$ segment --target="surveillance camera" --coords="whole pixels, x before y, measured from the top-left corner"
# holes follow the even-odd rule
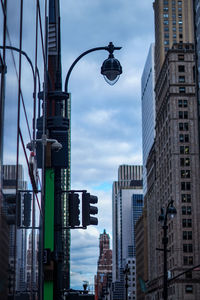
[[[53,142],[51,146],[53,151],[57,152],[62,149],[62,144],[57,141],[54,142],[54,144]]]

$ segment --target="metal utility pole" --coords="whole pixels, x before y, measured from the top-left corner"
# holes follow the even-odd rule
[[[44,208],[44,252],[43,256],[44,260],[44,272],[43,276],[44,282],[42,299],[47,300],[57,300],[63,299],[63,290],[69,288],[63,278],[67,278],[69,286],[69,266],[67,269],[68,271],[63,270],[64,253],[63,252],[63,240],[68,235],[63,236],[63,202],[64,197],[62,191],[62,186],[66,185],[67,177],[62,175],[66,172],[62,172],[69,167],[68,158],[68,141],[69,121],[67,117],[67,93],[62,92],[61,65],[60,17],[60,4],[59,0],[49,0],[49,8],[47,34],[48,45],[46,45],[47,49],[47,70],[45,86],[46,86],[45,97],[40,93],[40,99],[43,100],[43,115],[37,119],[37,139],[42,142],[36,144],[37,159],[38,167],[41,168],[44,166],[45,179]],[[43,146],[45,155],[41,154]],[[42,157],[45,157],[45,162],[42,161]],[[64,242],[69,245],[68,241]],[[69,252],[67,256],[69,259]]]

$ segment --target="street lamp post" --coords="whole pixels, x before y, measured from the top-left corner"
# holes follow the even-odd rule
[[[167,233],[168,227],[167,222],[168,218],[167,218],[169,214],[172,218],[177,212],[176,209],[173,205],[174,200],[170,200],[168,204],[165,212],[163,206],[161,209],[161,213],[158,219],[159,222],[163,223],[163,227],[162,225],[163,231],[163,237],[162,241],[163,245],[163,249],[162,249],[164,254],[163,257],[164,261],[163,262],[163,299],[166,300],[168,299],[168,282],[167,263],[167,255],[168,249],[167,251],[168,239]]]
[[[128,275],[130,274],[130,270],[128,266],[128,264],[126,264],[126,266],[123,272],[125,276],[125,292],[126,296],[125,294],[125,299],[128,300]]]

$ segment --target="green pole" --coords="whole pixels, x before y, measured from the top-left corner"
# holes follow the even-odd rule
[[[46,171],[45,186],[46,193],[45,194],[45,214],[44,235],[44,249],[50,249],[51,252],[55,251],[54,250],[54,170],[52,169],[48,169],[47,167]],[[53,262],[51,259],[51,265],[49,266],[44,266],[44,300],[53,300]]]

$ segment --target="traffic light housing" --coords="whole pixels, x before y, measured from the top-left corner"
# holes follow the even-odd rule
[[[96,206],[92,206],[89,204],[94,204],[98,203],[98,198],[99,197],[95,196],[89,194],[91,193],[83,192],[82,197],[82,221],[83,227],[87,227],[89,225],[98,225],[98,219],[95,217],[89,215],[94,215],[98,213],[98,209]]]
[[[73,228],[73,227],[78,226],[80,225],[80,221],[79,217],[80,213],[79,206],[80,202],[79,198],[79,194],[73,192],[68,194],[69,206],[69,226]]]
[[[31,205],[32,197],[31,193],[27,193],[29,192],[25,193],[24,194],[24,215],[23,224],[25,227],[29,227],[31,222]]]
[[[13,194],[4,194],[5,203],[6,207],[6,217],[8,225],[13,225],[17,224],[18,227],[19,226],[21,225],[21,199],[19,195]],[[17,206],[17,218],[16,215],[16,204]],[[16,222],[17,220],[17,223]]]

